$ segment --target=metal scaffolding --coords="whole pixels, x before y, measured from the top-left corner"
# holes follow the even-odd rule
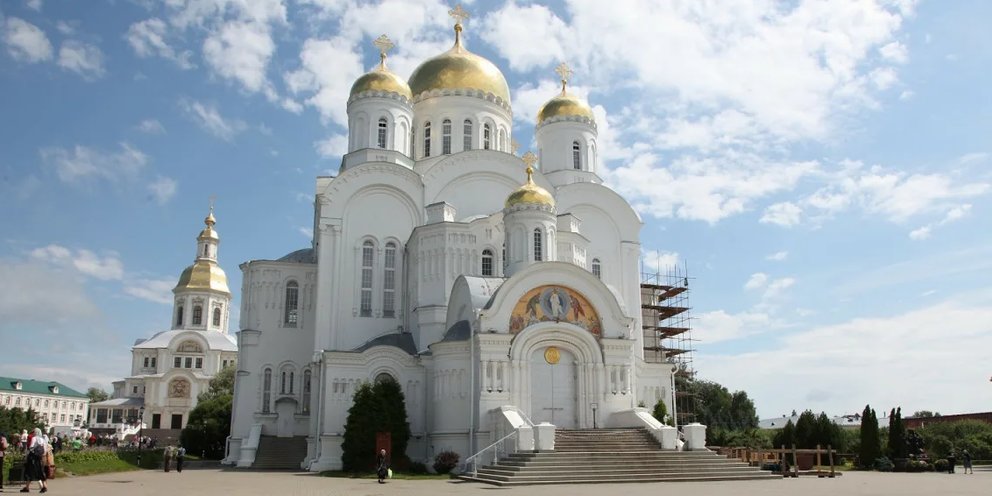
[[[652,273],[645,270],[642,261],[641,278],[641,297],[644,361],[651,363],[671,363],[676,365],[674,387],[675,415],[678,426],[695,421],[693,403],[690,392],[682,390],[677,386],[692,380],[695,374],[693,366],[693,342],[689,298],[690,292],[690,278],[685,264],[667,266]]]

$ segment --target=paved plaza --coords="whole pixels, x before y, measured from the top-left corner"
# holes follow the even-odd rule
[[[992,470],[976,470],[975,475],[926,473],[918,474],[890,474],[849,472],[836,479],[804,478],[766,481],[618,484],[531,486],[507,488],[449,480],[396,480],[380,486],[375,480],[328,478],[305,473],[216,470],[188,470],[180,474],[174,472],[146,471],[57,479],[50,483],[50,494],[117,496],[234,495],[277,495],[420,496],[483,495],[495,492],[524,495],[537,494],[544,496],[595,496],[619,494],[626,496],[673,494],[681,496],[744,495],[778,496],[897,495],[901,496],[988,495],[992,482]],[[3,493],[14,493],[17,489],[7,486]]]

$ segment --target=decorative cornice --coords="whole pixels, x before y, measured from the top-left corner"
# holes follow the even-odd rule
[[[418,95],[414,95],[413,102],[415,104],[428,99],[432,98],[448,96],[462,96],[478,98],[494,104],[500,107],[508,113],[508,116],[512,118],[512,109],[509,104],[500,97],[480,90],[472,89],[434,89],[429,91],[425,91]]]
[[[353,102],[361,99],[372,98],[380,98],[394,100],[399,102],[412,109],[412,102],[406,98],[407,97],[396,92],[390,92],[378,90],[367,90],[350,96],[347,103],[349,108]]]
[[[597,130],[597,124],[594,120],[584,116],[579,116],[566,115],[562,116],[555,116],[549,117],[540,122],[536,125],[536,129],[542,128],[543,126],[559,122],[572,122],[584,124],[591,126],[595,130]]]

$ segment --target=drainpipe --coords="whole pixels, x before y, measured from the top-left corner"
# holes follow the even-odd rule
[[[475,448],[474,435],[476,398],[475,393],[476,389],[475,384],[475,369],[474,365],[475,361],[474,343],[475,337],[475,326],[470,327],[470,337],[469,341],[470,351],[470,361],[469,365],[470,373],[470,393],[468,396],[470,399],[470,414],[468,427],[469,437],[468,444],[470,456],[476,453]]]
[[[316,421],[312,422],[314,425],[314,436],[316,444],[315,451],[315,458],[311,461],[309,469],[320,460],[322,453],[321,427],[325,392],[325,385],[326,381],[324,375],[323,358],[324,352],[321,350],[314,354],[319,355],[319,359],[315,361],[316,367],[319,372],[318,395],[318,400],[316,403]]]

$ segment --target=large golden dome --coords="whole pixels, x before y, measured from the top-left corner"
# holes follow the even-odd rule
[[[376,68],[357,79],[351,88],[350,97],[354,97],[362,92],[371,91],[379,91],[389,93],[396,93],[408,99],[412,99],[412,94],[410,88],[403,79],[383,67],[377,66]]]
[[[591,108],[587,103],[573,95],[563,92],[545,103],[539,110],[537,114],[537,123],[539,124],[548,119],[556,117],[573,117],[586,118],[590,120],[594,120],[594,115]]]
[[[530,204],[546,206],[553,208],[555,205],[554,197],[546,190],[533,182],[532,176],[534,171],[529,164],[526,170],[527,174],[527,182],[508,196],[505,202],[505,207],[510,208],[516,205],[525,204]]]
[[[230,294],[225,273],[214,261],[200,259],[185,269],[182,273],[178,283],[172,292],[177,292],[185,290],[211,290],[220,292]]]
[[[455,27],[456,35],[455,45],[449,50],[420,64],[409,78],[409,87],[415,97],[432,90],[452,90],[465,89],[478,90],[499,97],[506,105],[510,104],[509,88],[503,74],[493,63],[482,57],[470,52],[462,46],[460,39],[461,25],[457,23]]]

